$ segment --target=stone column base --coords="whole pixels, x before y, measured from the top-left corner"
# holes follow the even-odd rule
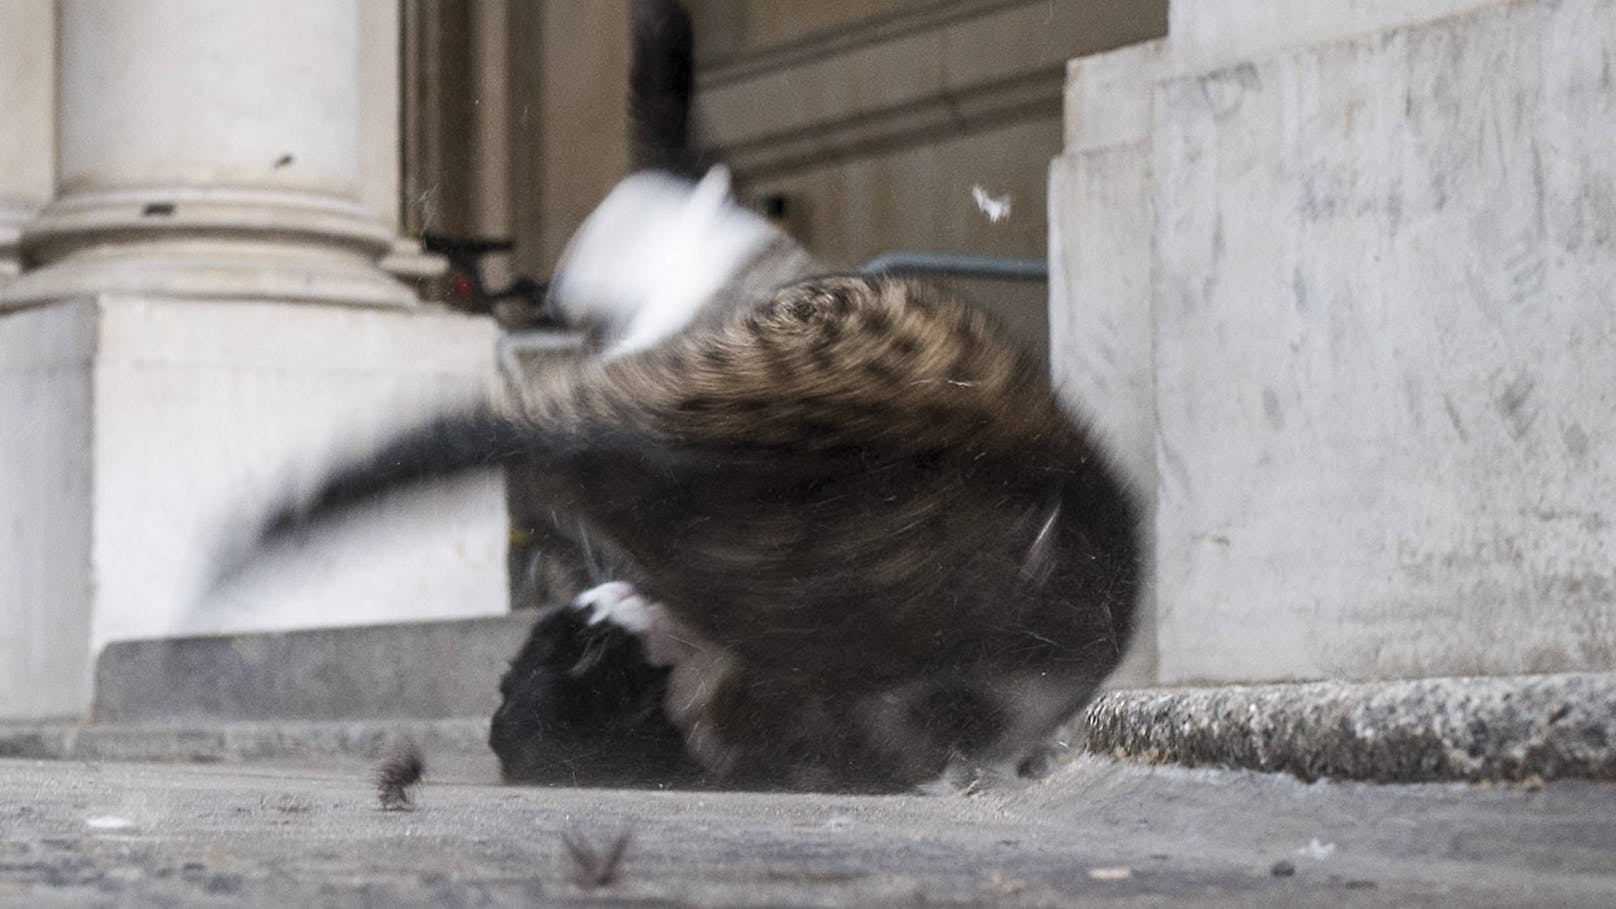
[[[36,214],[35,208],[21,203],[0,200],[0,286],[4,285],[20,273],[20,255],[19,246],[22,226]]]
[[[273,498],[309,480],[344,447],[359,447],[445,402],[481,394],[494,375],[495,328],[490,320],[451,314],[288,303],[187,300],[135,295],[99,295],[37,306],[0,316],[0,408],[8,423],[0,442],[0,610],[0,718],[83,716],[91,701],[91,665],[109,640],[347,625],[495,614],[507,609],[505,551],[507,534],[502,479],[491,472],[392,504],[307,541],[300,552],[276,554],[242,583],[203,601],[213,558]]]
[[[177,186],[78,193],[54,202],[26,227],[20,242],[23,255],[36,266],[0,292],[0,308],[35,305],[106,292],[206,300],[272,300],[404,308],[416,306],[416,297],[377,264],[391,246],[393,235],[357,203],[310,193],[255,189],[216,189]]]

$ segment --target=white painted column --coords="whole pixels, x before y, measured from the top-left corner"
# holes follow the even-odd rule
[[[54,183],[55,132],[54,127],[54,0],[8,0],[0,5],[0,136],[6,137],[0,143],[0,285],[5,283],[19,272],[18,241],[22,228],[51,197]]]
[[[359,43],[361,100],[359,116],[360,199],[380,221],[396,231],[400,223],[401,150],[400,145],[402,96],[401,85],[401,0],[360,0],[360,32]]]
[[[359,158],[361,202],[394,234],[388,250],[379,263],[383,269],[409,286],[418,286],[443,274],[448,266],[444,257],[424,252],[418,238],[400,235],[402,224],[402,30],[401,0],[360,0],[360,77],[361,93]]]
[[[504,612],[506,527],[502,478],[494,471],[380,508],[258,568],[255,578],[221,593],[206,586],[224,540],[244,532],[272,501],[329,467],[339,450],[363,448],[445,406],[484,394],[495,373],[493,320],[418,306],[408,288],[377,264],[394,243],[386,199],[396,193],[396,117],[396,84],[367,71],[360,13],[380,13],[384,30],[392,0],[150,0],[118,3],[60,0],[56,197],[21,233],[25,272],[0,291],[0,580],[0,720],[90,715],[95,660],[108,641],[448,618]]]
[[[138,4],[60,0],[57,199],[22,233],[23,254],[42,267],[23,276],[0,294],[0,305],[23,305],[111,290],[214,299],[281,299],[387,306],[411,306],[414,297],[375,264],[390,248],[393,233],[360,199],[360,6],[357,0],[238,0],[225,7],[209,0],[144,0]]]

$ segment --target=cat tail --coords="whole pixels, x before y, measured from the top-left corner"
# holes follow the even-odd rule
[[[632,164],[635,170],[662,170],[679,176],[695,178],[704,170],[703,161],[692,140],[691,116],[694,70],[694,39],[690,15],[678,0],[633,0],[631,7],[632,52],[629,96]]]
[[[257,556],[273,547],[294,542],[358,509],[392,495],[469,472],[523,461],[555,469],[595,460],[668,468],[677,456],[656,437],[632,427],[542,424],[511,419],[483,408],[445,414],[393,436],[389,441],[331,470],[319,480],[311,494],[292,497],[273,506],[255,532],[215,560],[214,588],[240,575]]]
[[[565,449],[577,443],[569,435],[524,425],[478,408],[469,412],[446,414],[397,435],[379,447],[331,471],[319,483],[312,495],[280,504],[269,514],[257,537],[262,545],[271,545],[302,534],[323,523],[337,519],[357,507],[414,485],[488,467],[500,466],[521,457],[527,450],[536,453]]]

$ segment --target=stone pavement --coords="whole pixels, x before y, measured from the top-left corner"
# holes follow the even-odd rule
[[[368,764],[349,758],[202,765],[0,760],[0,907],[183,906],[534,906],[539,905],[764,906],[1000,905],[1005,906],[1616,906],[1616,785],[1573,781],[1524,786],[1308,784],[1287,776],[1132,765],[1079,756],[1042,781],[970,795],[879,797],[521,788],[495,785],[491,760],[481,753],[428,754],[428,778],[413,812],[379,811]],[[632,835],[615,882],[592,890],[575,883],[564,833],[603,846],[624,829]]]

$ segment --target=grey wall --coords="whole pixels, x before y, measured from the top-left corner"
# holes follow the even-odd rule
[[[1165,682],[1522,673],[1616,668],[1616,397],[1616,83],[1616,2],[1602,1],[1305,5],[1284,19],[1258,7],[1214,17],[1211,0],[1182,0],[1165,41],[1073,64],[1067,153],[1055,163],[1051,205],[1064,219],[1053,247],[1057,266],[1072,276],[1052,301],[1057,370],[1073,393],[1090,399],[1156,503],[1156,666],[1145,674]]]

